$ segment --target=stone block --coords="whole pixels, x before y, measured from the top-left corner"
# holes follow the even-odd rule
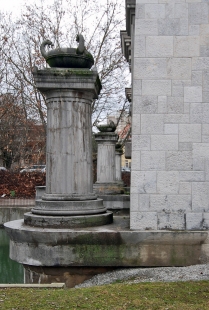
[[[192,183],[190,182],[180,182],[179,185],[179,194],[182,195],[191,195],[192,189],[191,191],[192,185]]]
[[[201,45],[200,48],[200,56],[203,57],[209,57],[209,46],[203,45]]]
[[[150,195],[144,194],[139,194],[139,198],[138,196],[139,202],[139,209],[140,211],[144,211],[148,212],[149,210],[149,203]]]
[[[171,18],[175,18],[175,4],[173,3],[166,3],[165,6],[165,17],[166,19]]]
[[[164,117],[164,121],[165,123],[178,124],[186,124],[190,122],[189,114],[165,114]]]
[[[135,79],[134,81],[133,79],[133,96],[141,96],[142,94],[142,81],[140,80]]]
[[[191,78],[191,58],[168,58],[167,61],[167,77],[171,79],[182,80],[190,80]]]
[[[192,151],[169,151],[167,152],[166,153],[166,170],[173,170],[177,171],[192,170],[193,160],[192,155]]]
[[[174,39],[174,57],[190,57],[199,56],[200,51],[199,50],[199,36],[188,36],[190,37],[182,36],[175,36]]]
[[[186,102],[184,102],[183,106],[184,104],[184,112],[185,114],[189,114],[190,112],[190,103]]]
[[[131,197],[131,212],[135,212],[140,211],[148,212],[149,210],[149,195],[145,194],[132,194]]]
[[[134,79],[159,79],[166,78],[167,76],[167,72],[166,65],[167,67],[167,62],[166,58],[135,58],[134,63],[134,71],[133,76],[134,74]]]
[[[142,151],[141,154],[141,170],[165,170],[165,152],[163,151]]]
[[[191,86],[191,80],[177,79],[176,81],[175,78],[172,82],[172,85],[175,86],[184,86],[182,87],[187,86]]]
[[[138,97],[134,98],[133,113],[136,114],[148,114],[153,113],[153,114],[157,112],[158,106],[158,100],[157,96],[136,96]]]
[[[132,171],[131,176],[131,183],[133,187],[137,187],[138,191],[139,194],[143,194],[156,193],[156,171]]]
[[[142,4],[142,3],[146,4],[147,2],[147,0],[136,0],[137,5],[138,4]],[[157,3],[160,1],[156,0],[149,0],[149,3]]]
[[[191,213],[191,195],[176,195],[178,194],[173,195],[169,194],[165,195],[156,195],[152,194],[154,195],[150,195],[150,209],[151,211],[162,212],[178,212],[182,213],[190,211]]]
[[[134,53],[135,57],[145,57],[146,55],[145,53],[146,49],[145,40],[145,36],[141,35],[137,35],[138,36],[135,36]]]
[[[205,180],[208,181],[209,181],[209,158],[205,158]]]
[[[209,84],[208,86],[209,82],[209,70],[204,70],[203,73],[202,78],[203,76],[203,81],[202,86],[203,92],[209,92]]]
[[[209,124],[202,124],[202,134],[205,135],[209,135]]]
[[[175,97],[183,97],[184,95],[184,87],[182,86],[172,86],[172,96]]]
[[[141,134],[143,135],[132,135],[132,149],[133,151],[150,150],[150,137],[149,135],[145,135]]]
[[[158,25],[157,20],[153,19],[139,19],[136,24],[135,27],[135,34],[136,36],[141,35],[158,35]]]
[[[163,134],[164,127],[163,116],[164,115],[158,114],[142,114],[141,117],[141,133],[145,135],[146,134]]]
[[[130,229],[145,230],[157,230],[157,213],[155,212],[131,212],[130,219]]]
[[[151,138],[151,150],[165,151],[174,150],[178,150],[178,135],[152,135]]]
[[[193,143],[193,158],[198,160],[199,157],[199,159],[204,158],[209,158],[209,144],[207,143]]]
[[[138,171],[141,170],[141,151],[134,151],[136,150],[132,151],[132,160],[131,164],[132,166],[132,170]]]
[[[132,114],[132,132],[139,134],[141,133],[141,116],[138,114]]]
[[[200,46],[207,46],[209,37],[209,25],[207,22],[206,24],[202,24],[198,26],[199,28],[200,42]]]
[[[189,24],[194,25],[207,24],[208,22],[208,4],[206,3],[190,3],[189,6]]]
[[[203,95],[202,102],[204,102],[208,103],[209,101],[209,92],[204,92],[203,90]]]
[[[145,4],[145,19],[154,19],[165,18],[165,5],[163,4],[152,4],[148,3],[150,4]]]
[[[158,229],[161,230],[167,229],[174,230],[184,230],[185,228],[185,215],[182,213],[170,213],[160,212],[162,213],[158,213]]]
[[[183,142],[184,143],[180,142],[179,145],[179,151],[188,151],[192,150],[193,144],[190,142],[191,143]]]
[[[206,124],[209,123],[209,104],[207,103],[193,103],[192,105],[191,103],[190,114],[191,122],[194,123]]]
[[[199,25],[189,25],[189,35],[191,36],[195,36],[199,35],[200,30],[199,29]]]
[[[161,57],[159,58],[166,57],[172,57],[173,55],[173,37],[171,36],[147,36],[146,39],[146,56],[149,57]]]
[[[209,182],[193,182],[192,185],[192,210],[195,212],[208,212],[209,210]]]
[[[158,113],[163,113],[161,114],[167,113],[167,96],[158,96]]]
[[[146,95],[161,96],[171,96],[171,80],[142,80],[142,95]]]
[[[209,213],[205,212],[203,212],[203,225],[202,223],[203,229],[208,230],[209,228]]]
[[[169,135],[178,135],[178,124],[165,124],[164,127],[164,134]]]
[[[191,103],[190,108],[190,113],[191,123],[202,123],[203,119],[202,108],[202,103]]]
[[[145,6],[144,4],[140,4],[136,6],[135,13],[135,18],[138,19],[144,19],[145,17]]]
[[[202,230],[203,226],[203,213],[201,212],[199,213],[186,213],[186,229],[189,230]]]
[[[199,124],[179,124],[179,142],[201,142],[201,125]]]
[[[182,182],[203,182],[205,179],[205,175],[204,171],[179,171],[179,181]]]
[[[130,212],[135,212],[139,211],[139,194],[131,194],[130,199]]]
[[[184,35],[188,35],[188,23],[186,19],[172,18],[167,18],[163,19],[158,19],[158,27],[159,35],[167,36]]]
[[[192,71],[192,86],[202,86],[202,73],[204,72],[200,71]]]
[[[184,19],[188,19],[188,4],[186,3],[175,3],[174,9],[175,7],[174,17],[177,18]]]
[[[157,174],[157,193],[162,194],[178,194],[179,190],[179,173],[175,171],[158,171]]]
[[[184,112],[184,110],[183,97],[168,97],[167,100],[167,113],[174,114],[183,114]]]
[[[207,57],[193,57],[192,60],[192,70],[197,70],[195,71],[203,70],[201,71],[205,70],[209,70],[209,58]]]

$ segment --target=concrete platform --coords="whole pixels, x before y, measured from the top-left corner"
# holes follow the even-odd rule
[[[23,220],[18,220],[6,223],[5,228],[10,238],[10,258],[23,264],[25,269],[25,277],[26,283],[40,283],[65,282],[67,287],[73,287],[96,274],[113,270],[122,267],[147,267],[170,266],[186,266],[205,263],[209,261],[209,243],[208,232],[200,231],[131,231],[129,228],[129,218],[125,216],[114,216],[114,223],[107,225],[94,227],[75,229],[42,228],[29,226],[25,225]]]
[[[24,224],[23,220],[19,220],[6,223],[4,226],[10,238],[10,258],[23,264],[37,266],[96,266],[100,267],[109,266],[113,267],[160,266],[183,266],[203,263],[207,258],[207,254],[203,250],[203,246],[208,236],[208,232],[200,231],[131,231],[129,228],[129,218],[125,217],[114,217],[114,223],[109,225],[78,229],[59,229],[31,227]]]

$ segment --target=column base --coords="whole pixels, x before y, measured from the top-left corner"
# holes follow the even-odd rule
[[[75,216],[57,216],[41,215],[37,215],[30,212],[24,214],[24,224],[29,226],[45,228],[67,229],[81,228],[90,227],[101,226],[105,225],[110,224],[113,222],[113,213],[111,212],[106,212],[102,214],[85,215]]]
[[[93,190],[95,194],[100,195],[104,194],[105,195],[123,194],[124,193],[124,189],[123,184],[122,182],[110,182],[104,183],[96,182],[93,186]]]

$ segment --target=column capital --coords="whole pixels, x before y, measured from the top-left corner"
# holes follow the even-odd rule
[[[109,142],[116,143],[118,140],[118,134],[117,134],[114,132],[100,132],[95,134],[95,140],[99,143]]]
[[[47,68],[38,70],[36,66],[33,70],[34,79],[37,89],[45,95],[50,91],[56,89],[63,90],[79,91],[83,91],[92,92],[92,99],[97,99],[102,87],[97,70],[82,69],[60,68]]]

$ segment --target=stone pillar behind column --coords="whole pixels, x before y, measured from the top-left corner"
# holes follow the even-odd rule
[[[118,140],[118,136],[115,132],[111,132],[107,131],[108,132],[100,132],[95,135],[95,139],[98,143],[97,162],[97,180],[93,187],[95,193],[102,194],[116,194],[121,193],[122,189],[116,180],[115,154],[115,146]]]

